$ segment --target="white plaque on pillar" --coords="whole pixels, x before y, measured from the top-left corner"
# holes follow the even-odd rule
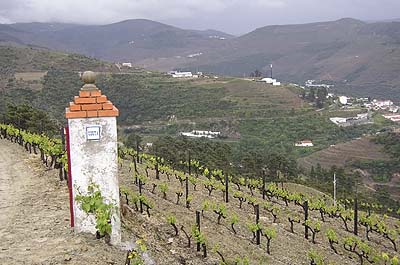
[[[98,141],[100,140],[100,136],[101,126],[89,126],[91,127],[86,127],[86,139],[89,141]]]

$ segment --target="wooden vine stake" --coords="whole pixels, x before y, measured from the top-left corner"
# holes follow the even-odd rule
[[[60,132],[62,144],[62,151],[65,152],[65,138],[64,129],[65,128],[61,127]],[[64,165],[61,161],[59,169],[59,175],[60,181],[64,181],[62,180],[66,179],[64,175],[63,176],[64,170]],[[31,148],[31,145],[28,147]]]
[[[304,222],[305,224],[308,219],[308,201],[305,201],[304,204],[303,209],[304,207]],[[308,239],[308,227],[309,226],[305,225],[305,238]]]
[[[136,143],[136,148],[137,154],[136,159],[137,163],[140,163],[139,156],[139,141],[137,138]]]
[[[266,194],[266,181],[265,170],[263,167],[262,172],[263,189],[262,192],[263,200],[265,200]]]
[[[138,182],[139,180],[138,186],[139,184],[139,193],[141,197],[142,193],[142,183],[141,178],[137,178],[139,179]],[[141,200],[140,201],[140,212],[143,213],[143,204]]]
[[[256,218],[256,223],[258,226],[259,222],[259,206],[258,204],[254,206],[255,210]],[[260,229],[257,229],[256,236],[256,244],[259,245],[260,245],[261,232]]]
[[[200,233],[200,211],[196,211],[196,225]],[[199,252],[201,249],[201,245],[199,241],[197,244],[197,251]]]
[[[357,194],[356,197],[354,201],[354,235],[358,236],[358,200],[357,196],[358,198]]]
[[[188,175],[185,180],[185,194],[186,204],[186,208],[190,208],[190,201],[188,200],[189,196],[189,178],[191,175],[191,159],[190,150],[188,153]]]
[[[229,201],[229,183],[228,176],[225,172],[225,202],[228,203]]]

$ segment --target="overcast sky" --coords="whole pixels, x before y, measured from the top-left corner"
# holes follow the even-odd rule
[[[235,34],[245,33],[259,27],[274,24],[287,24],[334,20],[345,17],[350,17],[365,20],[376,20],[400,18],[400,0],[0,0],[0,23],[27,22],[65,22],[85,24],[104,24],[121,21],[126,19],[143,18],[154,20],[185,28],[204,29],[216,29]]]

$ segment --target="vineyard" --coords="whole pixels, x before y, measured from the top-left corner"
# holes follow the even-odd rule
[[[153,244],[150,248],[160,251],[160,244],[167,247],[157,264],[168,259],[173,264],[182,259],[191,264],[207,263],[214,264],[218,261],[227,264],[246,264],[247,259],[252,264],[317,264],[320,259],[325,264],[352,264],[374,262],[380,264],[396,264],[397,241],[400,224],[396,218],[375,214],[372,209],[377,206],[360,203],[358,207],[364,207],[367,211],[357,211],[358,217],[357,227],[359,236],[354,236],[354,201],[346,200],[336,207],[332,205],[332,200],[324,195],[311,197],[306,194],[287,191],[286,184],[265,183],[265,191],[263,194],[263,180],[238,178],[224,175],[222,171],[208,169],[192,159],[189,167],[189,162],[182,162],[181,170],[171,168],[161,159],[144,154],[140,156],[138,165],[136,152],[127,149],[120,152],[124,160],[120,160],[122,189],[121,194],[126,205],[122,206],[126,224],[134,231],[141,231],[148,242]],[[196,211],[199,211],[201,235],[199,239],[196,233]],[[204,254],[204,249],[208,250],[207,258],[202,261],[194,261]],[[200,242],[202,251],[196,252],[196,245]],[[142,200],[142,204],[144,214],[140,214]],[[179,253],[178,257],[169,253],[175,253]]]
[[[383,146],[378,145],[372,142],[370,138],[362,138],[343,143],[341,143],[322,150],[314,153],[306,157],[298,159],[298,163],[307,170],[311,170],[311,167],[317,167],[317,164],[319,164],[324,168],[328,169],[333,166],[340,167],[344,167],[349,166],[356,161],[386,160],[391,159],[388,155],[383,152]]]
[[[126,264],[143,264],[143,259],[151,258],[157,264],[393,264],[398,264],[398,248],[400,228],[400,209],[378,209],[382,206],[365,204],[352,197],[339,201],[335,206],[330,196],[317,192],[306,192],[290,183],[270,183],[265,181],[265,173],[258,178],[246,179],[239,176],[231,176],[218,169],[211,169],[190,158],[191,153],[187,152],[187,160],[173,166],[162,158],[138,152],[132,149],[120,147],[119,154],[121,209],[122,219],[126,230],[131,231],[138,239],[136,248],[128,252]],[[28,151],[40,154],[43,162],[49,167],[60,168],[60,179],[64,179],[67,167],[61,141],[19,130],[9,125],[0,125],[0,136],[21,145]],[[378,210],[386,214],[377,214]]]

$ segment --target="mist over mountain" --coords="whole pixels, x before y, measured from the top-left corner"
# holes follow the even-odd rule
[[[308,79],[324,80],[335,83],[338,90],[351,93],[383,97],[392,96],[400,100],[396,89],[400,86],[400,77],[398,73],[400,66],[400,22],[395,21],[370,23],[347,18],[335,21],[293,25],[268,26],[259,28],[244,35],[236,37],[219,31],[209,30],[204,31],[183,29],[149,20],[140,19],[128,20],[101,26],[54,23],[21,23],[0,25],[0,42],[39,46],[61,51],[73,52],[111,61],[125,61],[151,69],[160,70],[183,69],[238,76],[247,75],[256,69],[267,73],[271,62],[274,66],[274,75],[282,80],[301,83]]]

